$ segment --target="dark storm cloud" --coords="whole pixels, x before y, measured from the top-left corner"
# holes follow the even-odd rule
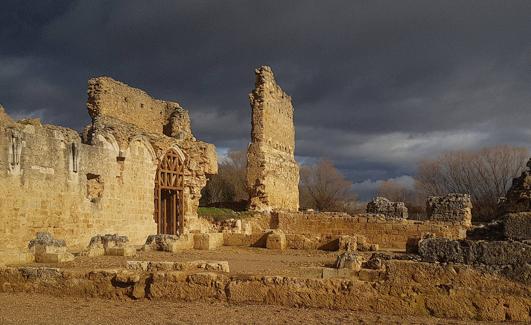
[[[157,97],[178,101],[191,111],[194,131],[198,137],[222,147],[245,148],[250,132],[250,112],[246,94],[253,88],[255,67],[264,64],[272,65],[281,86],[293,97],[296,110],[297,153],[300,160],[330,157],[353,181],[374,184],[377,180],[412,175],[417,159],[446,150],[504,143],[527,145],[531,136],[528,127],[531,117],[531,1],[377,1],[135,1],[4,1],[0,16],[0,102],[15,116],[36,115],[49,122],[58,123],[79,129],[89,121],[84,107],[87,78],[99,75],[108,75],[145,90]]]

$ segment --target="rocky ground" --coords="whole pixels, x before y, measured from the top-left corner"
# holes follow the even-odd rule
[[[143,300],[139,301],[122,301],[88,298],[52,297],[43,295],[16,293],[7,294],[0,293],[0,324],[9,324],[488,324],[483,322],[468,321],[464,322],[423,317],[404,317],[324,309],[309,309],[262,305],[229,305],[225,303],[185,302],[167,302]]]

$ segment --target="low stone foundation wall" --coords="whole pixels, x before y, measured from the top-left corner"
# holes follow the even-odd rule
[[[399,261],[390,261],[385,272],[379,278],[364,281],[360,278],[341,279],[337,278],[323,279],[298,278],[275,276],[233,276],[221,273],[207,272],[190,273],[179,271],[155,272],[151,273],[131,270],[103,270],[83,271],[25,267],[17,268],[0,268],[0,292],[24,292],[45,294],[57,296],[96,297],[115,299],[144,299],[182,301],[224,301],[233,304],[267,304],[287,306],[343,309],[399,315],[414,315],[447,318],[501,321],[505,320],[530,321],[531,290],[528,286],[491,275],[481,273],[469,267],[454,265],[443,266],[434,264]]]
[[[403,220],[393,220],[382,218],[378,218],[371,215],[359,215],[353,216],[343,213],[300,213],[279,212],[271,214],[271,221],[268,223],[275,228],[282,230],[288,235],[293,234],[306,235],[307,237],[326,236],[355,235],[361,235],[366,237],[369,243],[379,244],[380,248],[405,249],[408,239],[413,238],[420,238],[423,233],[432,233],[439,237],[443,237],[453,239],[461,239],[466,237],[466,227],[459,223]]]

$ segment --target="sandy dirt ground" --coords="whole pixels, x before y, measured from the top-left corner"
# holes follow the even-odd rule
[[[159,252],[140,252],[134,257],[118,257],[112,256],[90,257],[79,256],[72,262],[53,264],[32,264],[36,266],[46,266],[72,269],[104,269],[125,267],[128,260],[173,261],[216,260],[229,261],[230,274],[272,275],[302,277],[308,276],[303,267],[322,266],[332,266],[339,252],[331,252],[315,250],[292,250],[278,251],[259,248],[223,246],[213,251],[189,250],[177,253]],[[366,253],[369,257],[372,253]]]
[[[62,298],[23,293],[11,294],[0,293],[0,324],[157,324],[488,324],[477,322],[463,322],[422,317],[402,317],[323,309],[303,309],[263,305],[230,305],[222,303],[188,302],[167,302],[143,300],[139,301],[122,301],[87,298]]]

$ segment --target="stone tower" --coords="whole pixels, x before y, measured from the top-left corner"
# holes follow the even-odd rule
[[[274,210],[297,211],[299,207],[299,167],[294,157],[295,141],[295,133],[293,119],[294,110],[289,96],[277,85],[271,68],[266,65],[255,70],[256,77],[255,88],[249,95],[250,103],[252,110],[252,122],[251,143],[248,148],[247,159],[247,181],[250,197],[250,209],[258,211],[270,211]]]

